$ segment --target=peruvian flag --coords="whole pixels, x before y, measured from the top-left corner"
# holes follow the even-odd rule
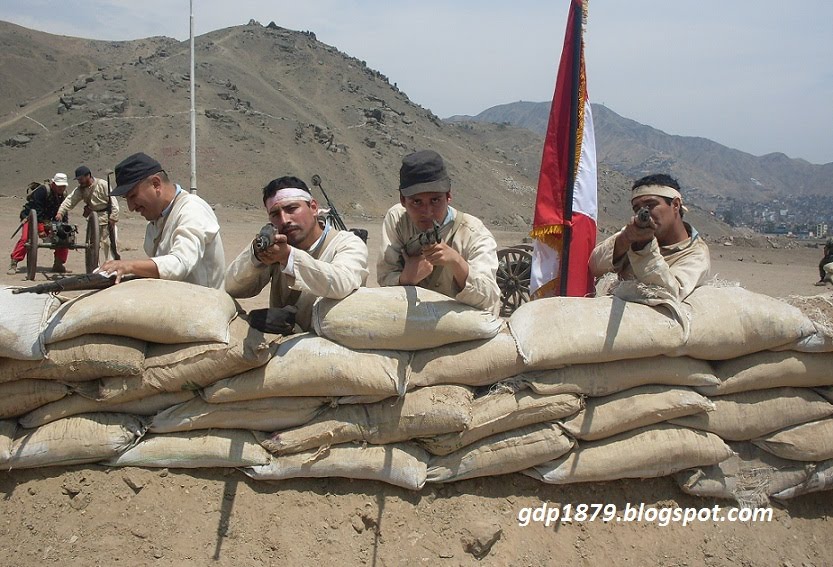
[[[582,33],[588,0],[572,0],[543,151],[536,201],[533,229],[530,234],[534,239],[530,291],[533,298],[556,296],[586,296],[594,293],[594,281],[587,262],[596,242],[597,200],[596,155],[592,116],[587,91]]]

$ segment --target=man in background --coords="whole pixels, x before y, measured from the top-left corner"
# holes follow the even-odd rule
[[[833,284],[833,237],[827,240],[824,249],[824,254],[819,264],[819,268],[820,280],[813,285],[819,286],[825,286],[829,283]]]
[[[25,243],[29,240],[29,230],[37,230],[39,237],[43,238],[47,236],[50,229],[48,222],[55,217],[63,201],[68,183],[66,173],[56,173],[49,181],[36,187],[27,197],[26,202],[20,214],[21,226],[21,237],[15,246],[11,254],[11,261],[7,271],[7,275],[14,275],[17,271],[18,264],[26,257],[27,251]],[[69,252],[69,248],[55,248],[52,271],[58,273],[66,273],[65,265]],[[37,227],[29,227],[28,218],[31,210],[36,210],[38,223]]]
[[[130,211],[138,211],[148,222],[143,248],[149,259],[133,260],[109,260],[101,265],[101,271],[116,275],[116,284],[121,281],[122,276],[130,274],[144,277],[187,282],[223,290],[225,262],[219,224],[212,208],[199,196],[191,194],[172,182],[158,161],[142,152],[124,158],[115,168],[116,188],[111,192],[111,196],[124,196]]]
[[[75,171],[75,179],[79,185],[69,193],[59,209],[55,219],[60,222],[67,213],[82,201],[85,203],[83,217],[87,217],[91,214],[95,214],[98,220],[100,248],[99,265],[112,258],[110,233],[113,233],[113,245],[115,246],[116,225],[119,214],[119,207],[116,197],[110,197],[108,183],[104,180],[95,178],[87,166],[81,165]]]
[[[400,170],[400,203],[389,209],[383,221],[381,249],[377,264],[377,279],[380,286],[411,285],[431,289],[465,304],[495,313],[499,310],[500,291],[496,279],[498,265],[496,241],[491,233],[478,218],[451,208],[451,183],[441,156],[433,150],[423,150],[404,156]],[[435,229],[440,236],[439,241],[420,246],[418,241],[420,233]]]
[[[708,247],[693,227],[682,219],[686,210],[683,204],[679,183],[667,174],[656,174],[644,177],[634,182],[631,192],[631,204],[634,214],[629,223],[620,231],[596,246],[589,260],[591,271],[596,278],[612,271],[618,275],[620,280],[636,280],[644,284],[658,286],[665,289],[678,301],[682,301],[709,277],[710,259]],[[640,219],[640,211],[647,211],[646,218]]]

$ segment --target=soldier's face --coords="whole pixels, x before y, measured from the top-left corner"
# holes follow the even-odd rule
[[[289,244],[303,250],[308,250],[321,234],[321,229],[317,219],[318,209],[317,203],[314,199],[309,202],[302,200],[284,200],[273,205],[269,212],[269,220],[279,233],[286,235]]]
[[[410,220],[422,231],[433,228],[433,221],[440,223],[444,221],[447,214],[451,198],[450,192],[424,192],[408,197],[400,196],[400,202],[405,208]]]

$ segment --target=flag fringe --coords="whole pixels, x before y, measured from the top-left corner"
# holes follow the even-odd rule
[[[539,240],[543,240],[550,236],[554,236],[557,238],[563,237],[565,230],[565,226],[560,224],[558,225],[550,225],[534,227],[530,233],[531,237]]]

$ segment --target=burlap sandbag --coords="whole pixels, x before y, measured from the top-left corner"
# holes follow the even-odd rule
[[[44,331],[45,344],[49,344],[86,334],[105,333],[121,335],[151,342],[171,344],[208,341],[227,342],[229,337],[228,325],[238,312],[231,297],[222,290],[181,282],[156,279],[138,279],[129,281],[71,300],[60,307],[50,319]]]
[[[472,404],[472,419],[468,427],[462,431],[420,439],[419,443],[432,454],[440,456],[447,455],[482,439],[507,431],[516,430],[522,427],[539,423],[552,421],[577,413],[583,406],[582,398],[573,394],[540,395],[527,390],[514,391],[498,391],[476,398]]]
[[[557,425],[549,423],[540,423],[501,433],[485,438],[448,455],[432,457],[429,463],[427,478],[429,482],[450,482],[472,478],[505,474],[522,471],[541,463],[553,460],[567,453],[573,446],[573,442],[565,436]]]
[[[0,419],[20,416],[41,406],[65,397],[70,391],[69,387],[61,383],[37,380],[20,380],[0,385]]]
[[[833,489],[833,460],[828,460],[811,466],[813,470],[804,481],[799,484],[785,489],[772,495],[772,497],[781,500],[789,499],[798,496],[815,492]]]
[[[833,417],[790,427],[769,435],[753,440],[754,444],[767,451],[783,458],[799,461],[821,461],[833,458]]]
[[[514,339],[506,329],[491,339],[464,342],[415,352],[411,364],[410,384],[416,387],[440,384],[460,384],[472,386],[490,385],[521,373],[524,368],[523,361],[518,354]]]
[[[604,396],[647,384],[662,384],[670,386],[701,386],[714,385],[718,383],[708,362],[684,357],[672,358],[664,357],[647,358],[595,364],[578,364],[551,370],[523,373],[521,377],[536,393],[545,394],[572,393],[594,396]]]
[[[0,466],[5,467],[6,463],[10,460],[13,441],[17,430],[17,422],[14,420],[0,420]]]
[[[592,298],[558,297],[538,300],[523,304],[511,315],[509,325],[522,357],[530,369],[550,369],[569,364],[597,363],[627,359],[653,357],[671,352],[683,345],[684,335],[682,327],[667,310],[625,301],[611,296]]]
[[[715,465],[681,471],[674,476],[683,492],[701,497],[731,499],[746,507],[766,507],[769,503],[768,497],[785,489],[797,485],[807,479],[811,466],[807,464],[782,459],[763,450],[750,443],[731,443],[730,447],[736,454]]]
[[[816,332],[815,326],[800,310],[780,300],[738,287],[725,287],[703,286],[694,290],[685,301],[690,311],[690,334],[685,344],[677,350],[677,354],[708,360],[725,360],[795,342]]]
[[[46,358],[38,361],[26,361],[11,359],[0,359],[0,382],[24,379],[42,379],[69,382],[87,381],[109,376],[138,375],[143,372],[146,342],[135,339],[112,335],[99,335],[95,334],[82,336],[54,343],[48,346]]]
[[[17,294],[12,294],[13,287],[0,287],[0,311],[3,315],[0,319],[0,357],[4,357],[21,360],[38,360],[44,358],[46,353],[42,333],[50,317],[60,305],[60,301],[50,294],[35,294],[31,293]]]
[[[719,463],[732,455],[732,451],[720,438],[713,434],[666,424],[659,424],[628,432],[607,439],[582,444],[562,458],[538,466],[523,472],[546,483],[561,484],[584,482],[599,482],[629,478],[651,478],[669,475],[681,470]]]
[[[833,386],[829,387],[822,387],[814,388],[814,392],[815,391],[829,402],[833,403]]]
[[[97,399],[115,402],[124,402],[143,398],[163,392],[180,392],[184,390],[195,390],[212,384],[220,380],[266,364],[277,349],[278,342],[272,343],[259,331],[250,327],[244,319],[236,318],[229,326],[229,343],[207,342],[175,344],[148,343],[144,374],[137,377],[114,377],[101,379]]]
[[[270,397],[294,396],[315,397],[364,395],[394,396],[405,392],[410,353],[384,350],[364,351],[352,350],[327,339],[304,333],[281,343],[276,353],[266,365],[220,381],[204,389],[203,398],[210,403],[221,403]]]
[[[183,402],[195,396],[195,392],[186,391],[175,393],[165,393],[141,399],[123,403],[115,403],[91,399],[82,395],[71,395],[59,400],[40,407],[18,418],[20,425],[25,428],[35,428],[59,419],[85,413],[101,412],[124,413],[142,416],[151,416],[162,410]]]
[[[60,419],[33,430],[19,430],[13,444],[8,469],[32,468],[47,466],[62,466],[103,461],[122,452],[132,445],[144,434],[145,425],[141,418],[126,414],[100,413],[92,413]]]
[[[714,410],[714,405],[706,398],[688,388],[682,388],[652,385],[634,388],[608,396],[588,399],[585,408],[572,417],[566,418],[560,422],[564,430],[575,438],[587,441],[604,439],[623,432],[693,414],[701,414]]]
[[[761,437],[787,427],[820,419],[833,415],[833,406],[812,390],[807,388],[777,388],[745,392],[712,398],[715,408],[712,412],[673,419],[672,423],[691,428],[709,431],[728,441],[745,441]]]
[[[205,429],[246,429],[256,431],[273,431],[303,425],[325,410],[332,398],[312,397],[273,398],[224,403],[209,403],[199,398],[195,398],[182,404],[167,408],[153,417],[149,429],[152,433],[164,433]]]
[[[729,360],[712,363],[715,373],[719,380],[718,385],[698,387],[697,390],[707,396],[719,396],[747,391],[781,387],[808,387],[833,385],[833,353],[774,352],[764,351]]]
[[[242,469],[244,473],[256,480],[282,480],[292,478],[317,478],[340,477],[367,480],[375,480],[412,490],[419,490],[425,484],[428,456],[420,447],[405,444],[360,446],[350,444],[330,447],[319,451],[309,451],[297,454],[273,457],[271,464]]]
[[[363,287],[341,300],[323,298],[315,303],[312,314],[312,324],[317,334],[353,349],[420,350],[465,341],[490,338],[498,334],[503,322],[490,312],[480,310],[428,289],[412,286],[391,286],[393,287],[369,288]]]
[[[797,342],[779,348],[809,352],[828,352],[833,351],[833,297],[829,294],[822,294],[814,296],[789,296],[781,300],[800,309],[815,325],[816,331],[813,335],[801,339]]]
[[[251,431],[243,430],[223,430],[210,432],[200,431],[172,433],[162,435],[150,434],[145,437],[137,444],[124,452],[109,459],[105,464],[112,466],[195,468],[241,467],[267,464],[271,457],[256,441]]]
[[[415,438],[463,430],[471,421],[472,392],[468,387],[453,385],[441,385],[416,389],[400,399],[387,400],[365,406],[349,405],[329,409],[305,425],[296,428],[278,432],[261,441],[266,449],[275,454],[290,454],[320,447],[358,441],[381,445],[405,441]]]

